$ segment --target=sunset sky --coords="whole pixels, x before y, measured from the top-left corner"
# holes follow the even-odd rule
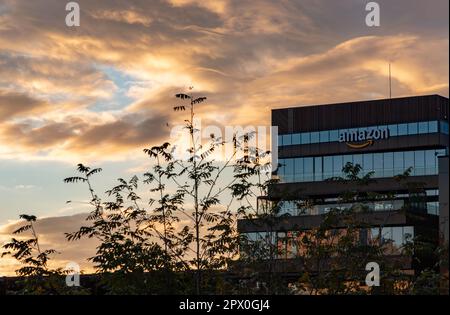
[[[65,0],[0,0],[0,245],[7,239],[21,212],[47,218],[39,223],[43,243],[61,251],[60,261],[80,260],[93,252],[89,242],[67,244],[62,233],[75,230],[81,223],[87,208],[81,203],[66,204],[66,200],[87,201],[89,196],[83,187],[64,184],[62,179],[73,174],[78,162],[104,168],[104,172],[96,181],[97,190],[103,191],[119,177],[129,177],[145,170],[149,163],[142,149],[168,140],[171,125],[182,123],[184,117],[172,111],[175,92],[185,92],[191,85],[195,94],[208,97],[208,102],[198,108],[198,114],[207,125],[269,126],[271,108],[384,98],[388,97],[388,63],[392,62],[392,88],[394,97],[429,94],[448,96],[449,21],[447,0],[380,0],[381,27],[368,27],[365,23],[367,0],[210,0],[78,0],[81,10],[81,27],[66,27]],[[11,274],[11,266],[0,259],[0,274]]]

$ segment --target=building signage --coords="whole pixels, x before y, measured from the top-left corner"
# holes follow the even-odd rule
[[[373,144],[375,140],[388,139],[389,137],[389,130],[386,126],[382,128],[371,128],[350,130],[344,131],[339,134],[339,142],[345,142],[349,147],[357,149],[361,149]]]

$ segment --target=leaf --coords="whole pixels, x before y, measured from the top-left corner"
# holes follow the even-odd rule
[[[27,225],[25,225],[19,228],[12,233],[15,234],[20,234],[30,229],[31,229],[32,225],[31,227],[31,224]]]
[[[175,110],[173,111],[185,111],[185,106],[176,106],[172,108]]]
[[[20,217],[18,218],[24,219],[29,222],[33,222],[36,221],[36,216],[32,215],[22,214],[18,216]]]
[[[88,177],[94,174],[98,173],[102,171],[102,168],[96,168],[94,169],[93,169],[86,174],[86,177]]]
[[[184,99],[191,99],[191,96],[187,95],[188,94],[179,93],[175,95],[177,98]]]
[[[191,102],[194,104],[198,104],[206,100],[208,98],[204,97],[200,97],[195,99]]]
[[[76,183],[80,181],[82,182],[86,182],[87,180],[87,178],[75,176],[76,177],[69,177],[64,179],[64,182],[67,183]]]

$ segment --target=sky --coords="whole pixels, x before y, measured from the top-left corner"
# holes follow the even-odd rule
[[[270,126],[270,110],[274,108],[386,98],[389,94],[388,63],[392,65],[392,97],[431,94],[448,95],[449,21],[447,0],[380,0],[380,27],[369,27],[365,24],[367,0],[214,0],[121,0],[77,1],[81,10],[79,27],[66,27],[66,0],[0,0],[0,244],[8,239],[20,213],[32,213],[44,219],[38,223],[44,246],[52,246],[62,252],[57,261],[83,260],[94,252],[88,241],[66,244],[63,232],[76,230],[82,223],[87,207],[81,203],[89,198],[84,187],[64,184],[63,179],[74,174],[76,163],[82,163],[103,168],[103,173],[95,181],[96,188],[103,192],[119,177],[128,178],[151,165],[141,149],[169,140],[171,126],[182,123],[185,118],[171,110],[176,103],[174,95],[194,87],[193,94],[209,98],[196,111],[205,126]],[[12,273],[11,261],[0,260],[0,275]]]

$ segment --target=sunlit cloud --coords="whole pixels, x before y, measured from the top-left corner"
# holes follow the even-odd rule
[[[223,130],[227,126],[269,126],[271,108],[385,98],[389,95],[388,64],[392,66],[392,91],[394,97],[428,94],[448,95],[448,49],[448,0],[436,0],[431,4],[421,0],[379,1],[383,14],[381,28],[367,28],[364,22],[365,10],[360,0],[327,1],[309,0],[251,1],[229,0],[206,1],[200,0],[172,0],[100,1],[78,0],[82,11],[80,28],[68,28],[64,23],[66,2],[57,0],[3,0],[0,4],[0,161],[29,162],[39,168],[42,161],[74,165],[80,161],[100,165],[111,161],[129,163],[122,170],[128,174],[145,170],[149,166],[141,150],[170,140],[170,129],[183,123],[187,113],[173,111],[173,107],[181,103],[173,96],[180,91],[207,97],[207,101],[197,106],[196,113],[204,125]],[[1,182],[0,193],[8,195],[13,192],[28,193],[38,199],[41,183],[30,183],[17,165],[18,175]],[[56,215],[76,214],[77,208],[49,202],[48,213]],[[55,235],[44,238],[73,254],[73,250]],[[46,175],[51,168],[47,166],[39,172]],[[75,217],[67,217],[75,226]],[[15,210],[22,208],[19,199]],[[2,213],[13,210],[1,208]]]

